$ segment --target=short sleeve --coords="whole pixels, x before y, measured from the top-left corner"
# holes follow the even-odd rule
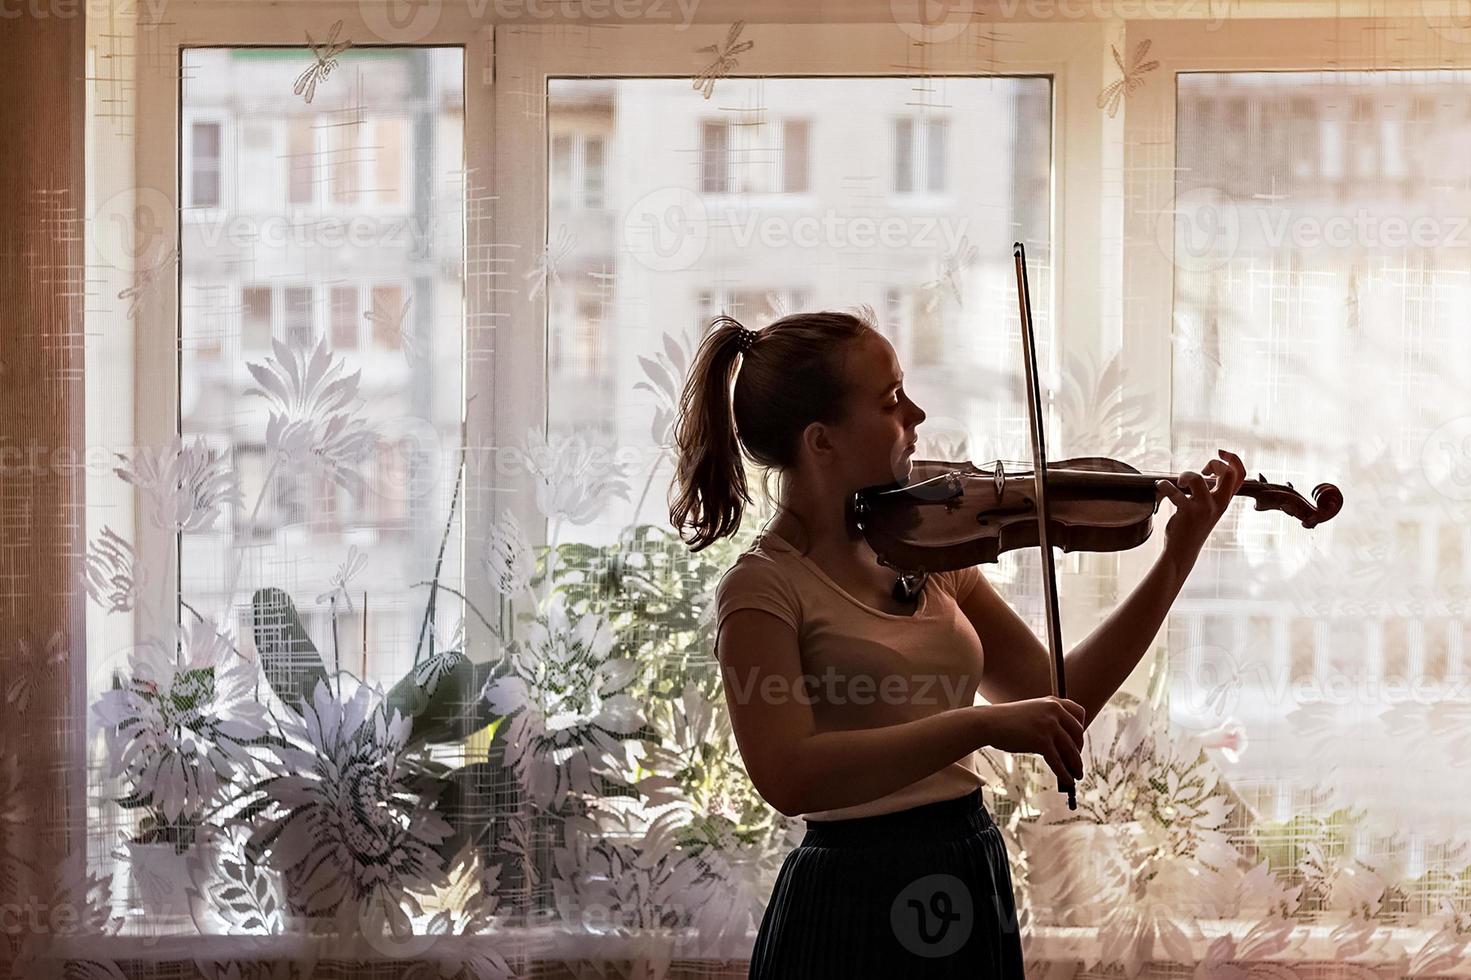
[[[753,608],[771,613],[796,630],[801,622],[800,604],[793,586],[777,566],[768,559],[753,555],[743,555],[720,579],[715,594],[717,643],[720,628],[727,616],[738,609]]]
[[[957,602],[964,602],[979,585],[983,573],[978,565],[972,565],[946,573],[950,576],[952,594]]]

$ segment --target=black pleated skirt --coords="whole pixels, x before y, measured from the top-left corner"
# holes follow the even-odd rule
[[[992,821],[978,789],[965,796],[875,816],[832,821],[808,821],[805,836],[783,861],[760,925],[750,964],[750,980],[794,980],[876,978],[965,978],[969,980],[1025,980],[1022,949],[1004,837]]]

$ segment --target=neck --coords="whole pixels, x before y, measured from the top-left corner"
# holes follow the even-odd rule
[[[854,558],[872,560],[874,555],[853,520],[850,509],[851,494],[839,492],[814,493],[805,491],[800,487],[793,487],[781,497],[777,512],[770,525],[772,530],[804,551],[837,555],[850,555]]]

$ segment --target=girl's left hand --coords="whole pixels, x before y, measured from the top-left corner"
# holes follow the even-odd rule
[[[1211,459],[1201,471],[1184,471],[1179,478],[1185,490],[1166,480],[1157,481],[1156,486],[1161,498],[1168,498],[1176,507],[1165,528],[1165,547],[1173,552],[1186,554],[1193,560],[1199,553],[1211,531],[1229,506],[1234,496],[1246,478],[1246,469],[1238,456],[1225,450],[1218,450],[1220,457]],[[1208,486],[1205,477],[1212,474],[1217,476],[1214,487]]]

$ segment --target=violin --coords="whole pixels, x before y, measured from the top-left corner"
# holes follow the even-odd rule
[[[1053,547],[1065,551],[1122,551],[1143,544],[1150,536],[1160,499],[1157,483],[1164,480],[1179,487],[1178,474],[1146,474],[1122,461],[1094,455],[1047,463],[1024,249],[1017,241],[1014,252],[1026,372],[1033,461],[1031,468],[1008,469],[998,460],[983,469],[968,462],[915,459],[905,481],[859,490],[848,503],[853,519],[881,563],[900,573],[893,594],[902,601],[916,598],[928,574],[997,561],[1001,553],[1019,548],[1041,548],[1049,652],[1054,662],[1053,695],[1065,699],[1066,693]],[[1260,473],[1256,480],[1244,480],[1236,495],[1254,498],[1257,511],[1280,510],[1312,529],[1341,511],[1343,496],[1336,486],[1322,482],[1313,488],[1311,502],[1288,484],[1269,483]],[[1069,809],[1076,809],[1075,788],[1066,786]]]

